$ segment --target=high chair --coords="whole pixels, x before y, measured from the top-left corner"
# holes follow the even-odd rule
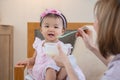
[[[36,36],[41,38],[42,40],[43,38],[40,32],[39,33],[40,29],[39,31],[40,27],[39,25],[41,24],[38,22],[28,22],[27,27],[28,32],[26,33],[28,33],[27,42],[28,42],[27,45],[27,58],[33,57],[32,56],[34,52],[34,50],[32,46],[32,45],[34,41],[34,39]],[[24,71],[26,67],[25,65],[15,65],[14,68],[14,80],[24,80]],[[69,22],[67,25],[67,29],[66,33],[70,32],[71,31],[76,30],[81,27],[85,25],[92,25],[92,23],[75,23]],[[71,43],[74,47],[75,39],[76,41],[75,34],[71,34],[71,35],[64,38],[61,38],[61,40],[65,43]],[[74,49],[73,50],[75,53]],[[83,63],[86,64],[88,63]],[[79,61],[78,62],[79,64]]]

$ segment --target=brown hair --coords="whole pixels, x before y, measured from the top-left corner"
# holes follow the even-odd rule
[[[100,51],[102,55],[106,58],[111,55],[115,55],[120,54],[120,0],[98,0],[95,6],[95,14],[98,21],[98,46]]]

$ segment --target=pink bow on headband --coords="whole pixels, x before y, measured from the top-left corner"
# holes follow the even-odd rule
[[[48,14],[49,13],[60,15],[61,15],[61,12],[57,11],[59,10],[51,9],[47,9],[46,11],[41,14],[41,18],[42,18]]]

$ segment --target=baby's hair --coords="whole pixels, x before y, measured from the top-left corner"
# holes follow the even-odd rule
[[[49,17],[61,18],[63,23],[63,29],[66,29],[67,27],[67,20],[65,16],[60,12],[59,11],[54,9],[49,9],[51,10],[47,10],[41,14],[40,21],[40,27],[44,18]]]

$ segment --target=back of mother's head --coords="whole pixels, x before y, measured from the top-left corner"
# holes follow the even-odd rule
[[[97,19],[98,23],[98,40],[97,38],[98,42],[98,46],[101,53],[105,58],[109,57],[111,55],[115,55],[120,54],[120,0],[98,0],[98,1],[95,6],[95,15]]]

